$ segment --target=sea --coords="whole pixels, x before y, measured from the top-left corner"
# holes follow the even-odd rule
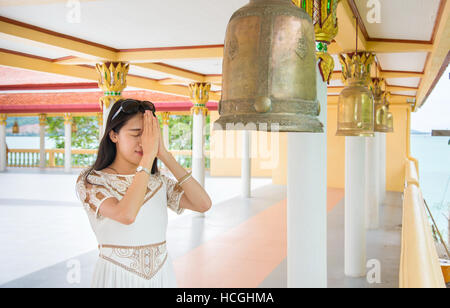
[[[419,161],[419,165],[420,183],[423,195],[444,238],[448,241],[448,236],[450,208],[450,148],[449,141],[450,137],[432,137],[431,135],[419,134],[411,134],[411,155]],[[6,139],[7,144],[10,149],[39,149],[39,137],[7,136]],[[47,137],[45,142],[47,150],[55,148],[55,142],[51,139]]]
[[[439,229],[447,243],[450,241],[448,236],[450,209],[450,145],[449,143],[450,137],[433,137],[429,135],[419,135],[411,134],[411,155],[419,161],[419,181],[423,196],[427,203]]]

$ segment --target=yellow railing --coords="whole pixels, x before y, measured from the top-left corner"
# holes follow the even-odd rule
[[[403,204],[402,235],[399,281],[400,288],[446,288],[445,283],[428,218],[425,209],[424,199],[419,184],[418,173],[416,169],[417,160],[413,160],[407,159],[405,171],[405,186]]]
[[[7,152],[7,167],[19,167],[23,168],[32,167],[40,167],[40,149],[9,149]],[[64,167],[64,157],[65,149],[45,149],[46,168],[59,168]],[[97,150],[93,149],[72,149],[71,154],[74,155],[87,155],[87,164],[76,165],[72,165],[73,168],[83,168],[93,164],[97,154]],[[185,156],[192,156],[192,150],[170,150],[174,157]],[[210,151],[205,151],[206,158],[210,156]]]

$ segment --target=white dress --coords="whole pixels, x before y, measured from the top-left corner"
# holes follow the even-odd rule
[[[92,228],[99,244],[99,257],[96,264],[91,287],[96,288],[151,288],[158,287],[171,288],[177,286],[172,260],[168,253],[166,246],[166,232],[168,221],[168,208],[180,215],[185,211],[179,207],[180,200],[184,192],[174,179],[160,172],[150,176],[144,202],[133,224],[125,225],[111,219],[101,216],[98,211],[103,201],[114,196],[119,200],[123,197],[133,180],[134,175],[117,175],[93,170],[88,177],[89,182],[97,185],[92,185],[84,182],[84,177],[89,168],[85,168],[81,172],[76,184],[76,192],[86,211]]]

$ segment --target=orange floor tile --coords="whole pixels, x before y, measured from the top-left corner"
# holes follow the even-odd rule
[[[232,229],[203,244],[184,255],[174,260],[174,265],[177,278],[178,286],[182,288],[222,287],[227,288],[257,288],[264,280],[287,256],[286,199],[285,199],[254,216]],[[335,189],[329,189],[327,207],[329,212],[343,197],[343,190]]]

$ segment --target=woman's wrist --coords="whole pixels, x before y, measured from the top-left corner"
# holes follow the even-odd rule
[[[140,162],[140,166],[141,164],[142,166],[150,169],[152,166],[155,159],[155,156],[153,155],[145,155],[147,156],[143,156]]]
[[[174,158],[172,154],[168,151],[164,151],[157,157],[166,165],[167,165],[167,161],[173,158]]]

